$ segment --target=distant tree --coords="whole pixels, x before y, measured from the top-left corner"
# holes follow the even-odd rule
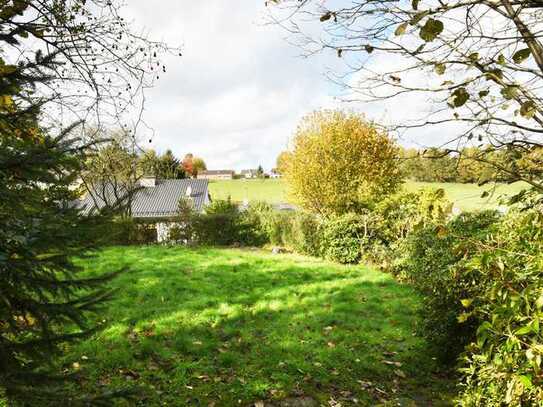
[[[262,166],[260,164],[257,169],[256,174],[258,178],[262,178],[264,175],[264,171]]]
[[[187,175],[195,178],[198,174],[198,172],[207,170],[207,166],[202,158],[195,157],[192,153],[188,153],[190,154],[186,154],[182,162],[182,165]]]
[[[286,170],[286,177],[290,193],[296,202],[305,209],[326,215],[356,211],[372,205],[387,195],[396,191],[403,182],[398,157],[399,150],[394,141],[386,134],[357,114],[340,111],[318,111],[304,118],[298,128],[294,140],[294,148]]]
[[[101,143],[94,149],[88,152],[84,168],[81,174],[81,179],[86,192],[96,203],[103,202],[110,208],[122,213],[129,211],[131,198],[139,187],[138,182],[141,176],[138,166],[140,161],[136,152],[137,148],[131,136],[121,130],[109,136],[110,141],[106,143]]]
[[[164,154],[159,157],[158,169],[157,170],[156,177],[162,179],[179,179],[186,178],[186,173],[184,168],[179,159],[176,158],[171,150],[167,150]]]
[[[187,153],[182,161],[182,166],[186,174],[186,175],[191,177],[195,175],[194,172],[195,172],[194,165],[193,160],[194,162],[194,157],[192,153]]]
[[[199,172],[208,170],[207,169],[207,166],[205,162],[202,158],[197,157],[193,159],[193,176],[197,176]]]
[[[154,149],[150,149],[145,151],[139,158],[139,162],[138,164],[139,170],[143,176],[156,176],[159,170],[160,164],[159,157]]]
[[[276,169],[277,173],[283,175],[285,174],[288,163],[291,157],[291,152],[287,151],[282,151],[279,155],[276,160]]]

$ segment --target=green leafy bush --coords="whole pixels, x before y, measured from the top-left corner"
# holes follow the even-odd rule
[[[328,219],[323,223],[321,248],[324,258],[344,264],[359,262],[362,256],[363,250],[372,240],[377,238],[375,226],[378,222],[374,213],[367,212],[364,214],[358,214],[350,213],[340,216],[336,216]]]
[[[157,232],[154,224],[151,224],[136,222],[133,218],[124,216],[115,218],[111,223],[108,232],[110,243],[118,245],[147,244],[152,244],[157,242]]]
[[[444,361],[454,361],[469,342],[473,340],[478,321],[472,320],[461,323],[457,319],[463,311],[462,299],[472,298],[482,290],[481,282],[470,278],[462,273],[458,267],[460,261],[474,254],[475,247],[474,242],[482,242],[494,229],[500,217],[494,210],[477,213],[465,213],[442,225],[429,225],[413,231],[396,253],[403,255],[402,261],[397,266],[397,274],[411,283],[423,296],[422,320],[421,331],[436,348]]]
[[[318,218],[314,215],[306,212],[298,212],[293,216],[291,218],[291,224],[288,236],[289,241],[287,245],[295,251],[299,253],[317,257],[321,255],[322,246],[321,237],[322,230],[321,229],[322,224]]]
[[[261,206],[255,206],[245,211],[240,211],[236,204],[232,203],[230,199],[225,200],[216,200],[207,207],[205,214],[199,214],[193,213],[187,223],[190,225],[185,233],[190,233],[191,241],[197,244],[227,246],[232,245],[259,246],[265,244],[268,240],[268,236],[266,232],[266,226],[263,224],[264,220],[263,214],[267,209]]]
[[[229,212],[225,213],[208,213],[195,216],[192,221],[192,227],[194,232],[193,237],[194,241],[199,244],[224,246],[240,244],[239,239],[240,230],[239,232],[241,218],[238,213]]]
[[[254,246],[261,246],[270,242],[272,231],[275,211],[270,204],[263,202],[255,202],[250,204],[248,208],[242,213],[243,219],[243,223],[246,227],[245,232],[245,240]]]
[[[477,323],[476,339],[467,347],[463,360],[463,389],[460,404],[464,406],[534,406],[543,404],[543,373],[541,364],[543,355],[543,332],[540,326],[543,316],[543,215],[539,209],[525,212],[512,212],[506,216],[495,233],[486,236],[485,240],[475,244],[475,253],[457,267],[464,277],[463,281],[476,283],[479,289],[462,300],[465,309],[459,314],[459,319],[467,324]]]
[[[375,206],[375,212],[381,215],[382,223],[376,226],[380,231],[380,235],[383,241],[389,245],[395,244],[398,240],[406,238],[415,228],[426,224],[443,223],[451,211],[452,205],[445,197],[445,191],[442,189],[425,189],[416,193],[410,192],[402,192],[389,196]]]

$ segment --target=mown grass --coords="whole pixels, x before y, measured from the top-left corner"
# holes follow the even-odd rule
[[[510,185],[493,185],[479,186],[475,184],[443,183],[431,183],[407,181],[404,188],[409,191],[414,191],[424,188],[440,188],[444,189],[448,198],[458,208],[462,210],[475,210],[497,208],[500,198],[504,195],[511,195],[517,193],[526,186],[522,183],[517,183]],[[265,180],[246,180],[214,181],[210,183],[210,192],[212,197],[216,199],[225,199],[229,197],[234,201],[241,202],[246,199],[250,201],[263,201],[273,203],[289,202],[286,182],[280,179],[267,179]],[[489,197],[481,198],[483,191],[489,191],[493,192]]]
[[[296,255],[275,255],[259,250],[202,248],[198,249],[151,247],[117,247],[98,252],[97,257],[76,261],[92,275],[124,267],[130,269],[111,284],[119,291],[102,315],[109,326],[88,340],[70,347],[64,364],[67,369],[82,373],[81,385],[86,391],[97,392],[109,387],[137,386],[142,390],[135,404],[181,406],[189,405],[216,406],[251,405],[260,400],[271,402],[306,398],[322,405],[333,405],[334,400],[346,405],[430,405],[446,404],[449,382],[440,378],[437,366],[423,340],[414,334],[419,299],[411,289],[395,282],[391,276],[363,266],[342,266]]]

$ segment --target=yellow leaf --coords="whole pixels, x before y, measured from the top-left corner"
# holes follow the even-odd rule
[[[472,304],[473,300],[474,299],[463,299],[462,298],[461,303],[465,308],[467,308]]]

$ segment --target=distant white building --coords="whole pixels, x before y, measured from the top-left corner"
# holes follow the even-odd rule
[[[257,178],[258,174],[258,171],[255,169],[246,169],[241,171],[241,175],[243,178],[250,179]]]

